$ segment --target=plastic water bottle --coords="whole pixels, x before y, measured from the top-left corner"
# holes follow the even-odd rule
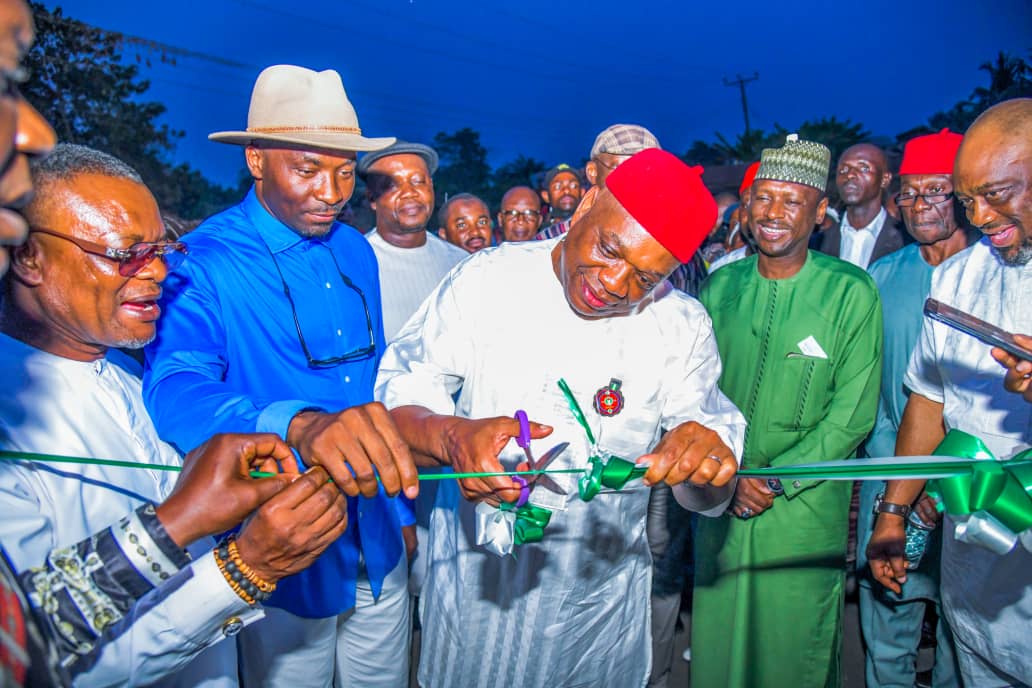
[[[927,547],[928,541],[934,526],[928,526],[914,510],[909,514],[905,532],[905,557],[908,564],[908,570],[915,570],[921,561]]]

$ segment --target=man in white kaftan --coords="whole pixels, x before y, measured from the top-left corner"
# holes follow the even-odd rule
[[[717,387],[721,367],[709,319],[701,304],[680,292],[649,288],[627,298],[628,311],[617,317],[584,318],[559,265],[590,235],[588,245],[620,244],[623,233],[607,234],[615,211],[634,214],[636,199],[620,182],[635,172],[634,157],[614,172],[595,207],[562,239],[507,245],[475,254],[449,274],[402,330],[384,355],[377,382],[377,397],[392,409],[417,405],[434,414],[474,419],[512,415],[518,408],[555,431],[532,444],[536,456],[563,440],[571,445],[550,468],[584,468],[593,449],[556,383],[565,378],[586,416],[602,453],[634,461],[653,450],[663,433],[693,421],[716,433],[732,471],[744,437],[745,419]],[[649,491],[636,480],[620,491],[604,491],[588,503],[578,499],[576,473],[552,476],[569,494],[563,498],[539,487],[531,493],[530,503],[555,510],[541,542],[519,545],[511,557],[499,557],[477,544],[476,505],[462,498],[457,483],[442,482],[431,521],[428,574],[422,601],[423,636],[419,680],[424,687],[520,685],[535,686],[643,686],[650,670],[649,596],[652,565],[644,529]],[[717,516],[732,496],[680,482],[672,486],[680,504]],[[644,270],[647,264],[624,243],[602,270],[603,300],[623,291],[605,275],[632,263]],[[618,379],[625,403],[618,414],[605,418],[592,408],[594,394]],[[694,252],[697,243],[686,250],[647,217],[639,224],[680,260]],[[523,459],[523,451],[512,440],[497,454],[500,463],[510,469]],[[541,355],[526,358],[527,346],[541,347]],[[702,216],[700,236],[713,224]]]
[[[1032,311],[1027,300],[1032,292],[1032,99],[1014,99],[989,108],[966,132],[956,159],[953,179],[958,200],[965,206],[968,220],[985,235],[981,241],[936,267],[929,296],[1013,333],[1032,334]],[[977,534],[980,517],[945,517],[941,565],[941,601],[956,641],[957,657],[965,685],[989,688],[1032,685],[1032,655],[1029,651],[1029,630],[1032,626],[1032,529],[1018,535],[1005,546]],[[1004,391],[1005,370],[992,358],[1003,353],[946,325],[926,319],[903,382],[911,392],[902,419],[895,452],[901,456],[926,454],[940,442],[946,430],[957,429],[979,437],[999,460],[1004,460],[1032,446],[1032,405],[1020,395]],[[873,576],[892,590],[906,577],[902,559],[904,532],[901,515],[880,513],[867,550]],[[884,501],[892,505],[908,507],[924,487],[923,481],[889,481]]]

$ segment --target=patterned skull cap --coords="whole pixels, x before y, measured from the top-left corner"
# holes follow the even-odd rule
[[[643,126],[631,124],[614,124],[601,132],[596,138],[590,153],[591,159],[602,153],[628,157],[648,148],[661,148],[658,140],[655,135]]]
[[[824,193],[826,189],[830,166],[831,153],[828,147],[816,142],[799,140],[798,134],[789,134],[782,148],[771,148],[762,150],[760,166],[755,177],[756,181],[766,179],[794,183],[814,187]]]

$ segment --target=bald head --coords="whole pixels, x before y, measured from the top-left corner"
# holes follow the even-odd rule
[[[969,128],[959,149],[954,170],[954,183],[957,197],[964,206],[969,221],[989,237],[993,249],[1006,264],[1024,265],[1032,261],[1032,98],[1008,100],[987,110]]]
[[[541,200],[537,192],[526,186],[517,186],[508,190],[502,198],[498,215],[498,222],[504,241],[525,241],[532,238],[538,230],[542,222],[541,209]]]

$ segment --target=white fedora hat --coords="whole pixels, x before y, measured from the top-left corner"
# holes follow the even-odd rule
[[[251,98],[246,131],[230,131],[211,133],[208,138],[213,141],[247,146],[258,141],[267,141],[339,151],[378,151],[396,142],[394,137],[367,138],[362,135],[356,113],[346,94],[339,74],[332,70],[318,72],[294,65],[274,65],[263,70],[256,80]]]

